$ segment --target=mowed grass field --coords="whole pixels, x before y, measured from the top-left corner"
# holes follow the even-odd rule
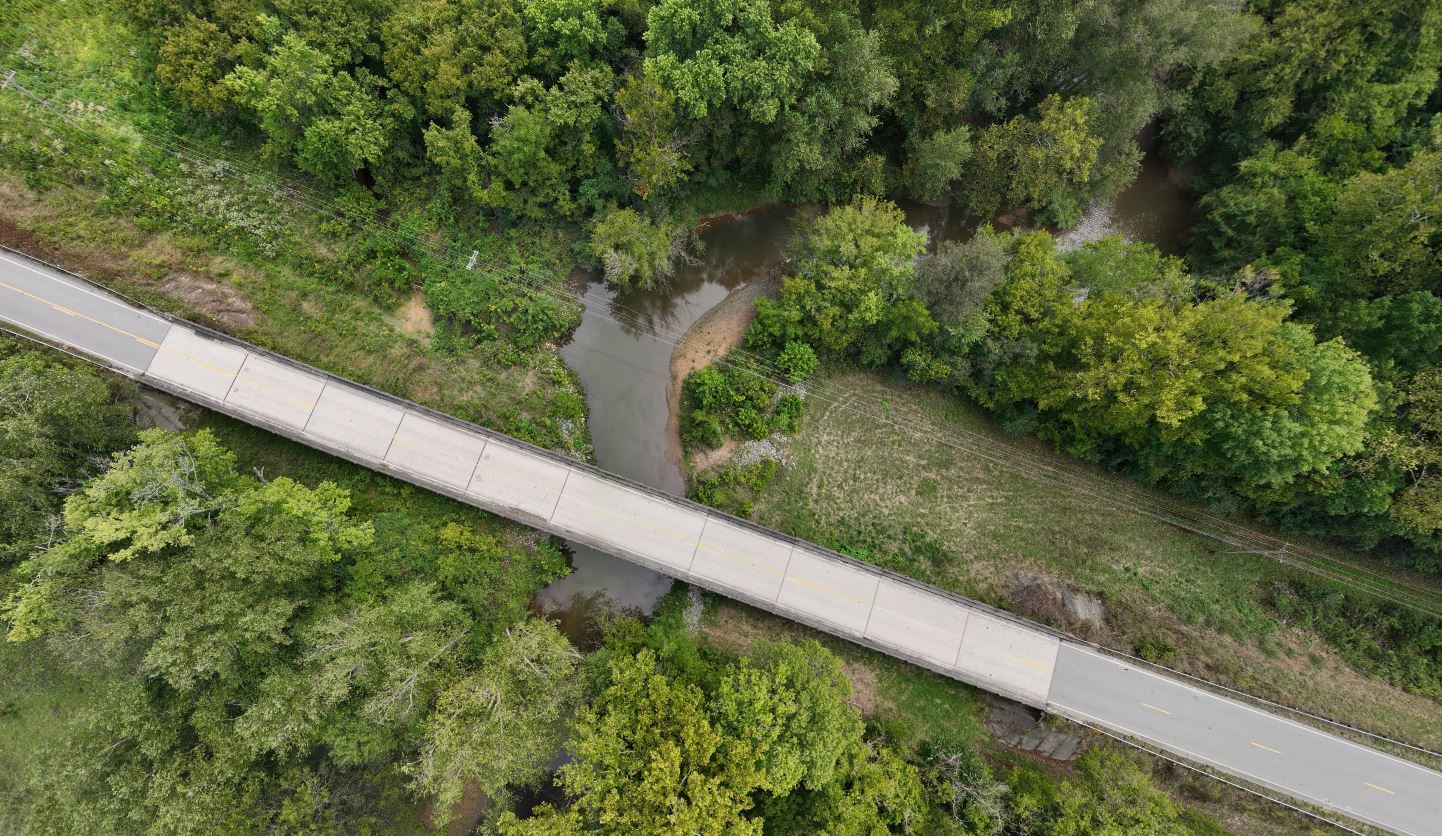
[[[1030,455],[1076,468],[1077,464],[1034,440],[1009,435],[957,399],[862,372],[844,371],[818,381],[825,397],[810,399],[802,428],[785,449],[790,464],[756,503],[753,517],[759,522],[958,592],[1071,630],[1093,640],[1229,686],[1420,745],[1442,749],[1442,705],[1362,673],[1319,635],[1286,621],[1267,599],[1279,586],[1300,576],[1300,571],[1108,503],[1090,489],[1072,490],[932,439],[893,428],[839,405],[847,398],[896,417],[924,412],[931,431],[966,430],[1024,450]],[[1065,604],[1080,591],[1101,599],[1101,618],[1076,618]],[[1101,486],[1116,478],[1097,470],[1091,475]]]

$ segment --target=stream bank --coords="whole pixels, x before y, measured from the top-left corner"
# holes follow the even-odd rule
[[[609,286],[595,273],[580,275],[585,284],[583,321],[560,353],[585,388],[595,465],[676,496],[687,492],[679,434],[680,387],[686,376],[738,346],[760,296],[778,294],[793,222],[816,208],[767,205],[752,210],[707,216],[697,228],[702,251],[663,288],[648,290]],[[567,544],[574,572],[538,593],[535,606],[557,621],[580,644],[593,614],[602,609],[621,609],[648,615],[673,584],[671,578],[580,544]],[[1189,198],[1161,158],[1147,157],[1137,181],[1110,204],[1092,205],[1076,229],[1058,236],[1060,247],[1071,247],[1112,234],[1153,244],[1167,254],[1181,254],[1193,213]],[[958,207],[901,202],[909,224],[928,235],[929,249],[944,241],[968,239],[980,223]],[[718,451],[692,463],[700,467],[721,461],[727,454]]]
[[[673,352],[700,318],[759,277],[779,273],[794,211],[780,206],[712,218],[700,237],[701,250],[665,287],[656,289],[620,288],[605,283],[598,274],[589,274],[583,298],[584,311],[581,324],[561,350],[564,361],[579,377],[586,395],[595,465],[678,497],[686,493],[671,397]],[[591,614],[604,607],[649,614],[673,584],[669,577],[579,544],[567,543],[574,572],[539,592],[535,606],[557,620],[573,639],[583,634]],[[738,311],[751,305],[736,303]]]

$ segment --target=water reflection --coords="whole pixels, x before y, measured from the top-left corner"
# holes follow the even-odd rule
[[[713,221],[703,233],[704,250],[661,290],[618,290],[592,275],[585,293],[583,322],[561,352],[566,363],[579,375],[586,392],[596,465],[679,497],[685,493],[684,477],[670,453],[668,390],[673,345],[698,318],[735,290],[784,258],[796,219],[816,213],[816,207],[790,209],[777,207]],[[599,601],[609,600],[609,607],[648,613],[671,586],[670,578],[579,544],[569,544],[574,573],[538,593],[537,604],[560,619],[573,639],[581,641]],[[1137,181],[1110,206],[1093,207],[1078,229],[1060,237],[1072,245],[1116,232],[1131,240],[1151,242],[1170,254],[1182,251],[1193,212],[1185,192],[1169,180],[1167,166],[1159,158],[1147,158]],[[980,220],[961,208],[900,201],[910,225],[927,233],[930,250],[943,241],[969,239]]]
[[[784,257],[792,212],[777,208],[737,216],[709,227],[703,234],[703,249],[693,262],[685,265],[665,288],[653,290],[619,290],[592,276],[583,298],[585,309],[581,325],[561,351],[564,361],[577,373],[585,389],[596,464],[602,468],[674,495],[685,495],[684,475],[670,454],[668,393],[673,345],[695,321],[734,290],[759,275]],[[542,609],[556,613],[568,627],[583,617],[573,610],[589,608],[588,597],[602,592],[616,607],[648,613],[671,586],[670,578],[580,544],[570,544],[574,573],[542,590],[537,600]]]

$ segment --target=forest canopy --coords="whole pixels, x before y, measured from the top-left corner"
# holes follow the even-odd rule
[[[175,97],[193,109],[257,132],[268,155],[327,181],[364,177],[386,192],[418,176],[439,183],[461,204],[474,203],[510,222],[556,216],[581,220],[626,206],[664,215],[678,198],[719,188],[751,188],[797,203],[896,193],[943,202],[959,184],[979,211],[1026,209],[1045,219],[1071,223],[1088,201],[1111,196],[1132,180],[1141,156],[1136,134],[1169,104],[1168,76],[1215,66],[1254,31],[1254,22],[1225,0],[1086,1],[1063,8],[1033,0],[968,3],[639,0],[426,0],[420,3],[271,0],[250,4],[126,0],[136,19],[157,32],[156,75]]]

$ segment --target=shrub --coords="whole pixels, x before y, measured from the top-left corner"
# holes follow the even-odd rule
[[[780,398],[773,410],[771,422],[772,431],[784,435],[794,434],[799,429],[800,419],[804,410],[804,402],[802,398],[793,394],[787,394]]]
[[[687,495],[693,500],[714,508],[743,517],[749,516],[756,498],[771,485],[778,473],[778,462],[772,459],[763,459],[755,463],[744,465],[735,464],[724,466],[716,470],[693,479]]]
[[[592,227],[590,251],[603,267],[607,281],[623,286],[654,288],[669,279],[682,255],[685,239],[685,229],[665,220],[650,220],[631,208],[613,210],[598,218]]]
[[[719,447],[724,442],[724,434],[720,423],[714,415],[698,409],[691,412],[682,433],[683,439],[688,444],[698,444],[713,448]]]
[[[737,408],[733,420],[737,428],[748,437],[757,440],[766,438],[769,433],[769,423],[765,417],[750,405]]]
[[[814,350],[808,343],[796,341],[789,341],[785,346],[777,358],[776,364],[790,383],[798,383],[808,378],[815,372],[819,365],[819,359]]]

